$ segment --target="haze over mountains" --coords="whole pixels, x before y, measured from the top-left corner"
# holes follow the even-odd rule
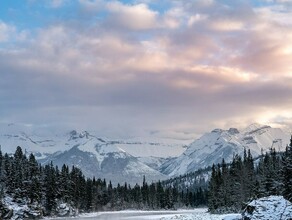
[[[0,144],[3,152],[13,153],[17,146],[21,146],[28,153],[33,152],[41,163],[48,163],[52,160],[55,165],[61,166],[65,163],[69,165],[80,167],[85,175],[90,177],[94,176],[102,178],[111,179],[114,183],[126,181],[133,184],[142,181],[144,174],[148,181],[163,179],[187,173],[220,162],[224,157],[227,162],[231,160],[234,154],[242,154],[244,149],[250,149],[254,157],[274,147],[278,151],[284,150],[286,145],[289,141],[290,136],[288,132],[281,129],[259,124],[253,124],[242,130],[231,128],[227,130],[217,129],[207,133],[191,143],[186,147],[186,141],[161,138],[136,138],[120,140],[108,137],[100,137],[93,132],[72,130],[68,132],[46,129],[47,128],[39,129],[32,126],[26,126],[14,124],[1,124],[0,132]]]

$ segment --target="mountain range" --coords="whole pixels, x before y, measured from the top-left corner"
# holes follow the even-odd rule
[[[204,168],[213,164],[221,163],[223,157],[227,162],[231,161],[235,154],[243,155],[244,149],[250,149],[252,155],[255,157],[270,150],[270,148],[274,148],[278,151],[284,151],[286,146],[289,142],[289,134],[281,129],[279,128],[273,128],[267,125],[253,124],[240,131],[234,127],[227,130],[215,129],[210,132],[205,134],[190,144],[186,150],[179,157],[171,159],[163,164],[160,168],[160,171],[165,174],[171,176],[175,176],[194,171],[200,168]]]
[[[27,154],[34,153],[39,161],[44,164],[52,161],[56,165],[61,166],[65,163],[70,166],[74,165],[81,168],[85,176],[110,179],[114,183],[121,182],[119,183],[127,182],[133,184],[142,182],[144,174],[148,181],[162,180],[171,177],[180,175],[221,162],[223,157],[228,163],[235,154],[243,154],[244,149],[250,149],[253,156],[257,156],[267,151],[272,147],[279,151],[283,151],[289,142],[289,133],[279,128],[273,128],[267,125],[253,124],[244,129],[231,128],[227,130],[219,129],[215,129],[210,132],[204,134],[199,138],[186,146],[186,143],[178,140],[158,138],[136,138],[120,140],[100,137],[93,131],[80,131],[72,130],[68,132],[64,132],[31,126],[15,124],[1,124],[0,129],[0,144],[3,152],[13,153],[17,146],[21,146]]]

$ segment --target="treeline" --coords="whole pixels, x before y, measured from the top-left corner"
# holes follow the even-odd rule
[[[189,173],[175,177],[162,181],[162,184],[164,188],[172,187],[176,189],[181,192],[181,196],[180,199],[182,199],[185,206],[195,207],[202,206],[207,206],[208,194],[209,175],[211,172],[211,167],[207,167],[207,168],[197,170],[197,171]]]
[[[160,182],[148,184],[144,178],[142,186],[138,185],[132,186],[126,183],[113,186],[111,182],[107,183],[105,179],[85,178],[80,169],[76,167],[69,168],[68,166],[64,165],[60,168],[51,163],[43,166],[38,163],[32,153],[28,157],[23,153],[22,148],[18,146],[13,156],[6,154],[4,156],[0,150],[0,211],[5,212],[2,201],[5,196],[12,197],[14,202],[27,205],[43,211],[43,215],[48,216],[56,215],[61,204],[65,204],[80,212],[89,212],[103,210],[142,209],[154,210],[157,209],[175,209],[181,207],[192,207],[200,205],[206,205],[207,199],[206,191],[199,188],[195,191],[180,191],[174,186],[168,186],[164,185]]]
[[[214,213],[225,212],[237,212],[241,210],[245,203],[252,199],[273,195],[283,195],[288,200],[292,201],[292,136],[290,145],[286,147],[286,151],[283,153],[277,153],[273,148],[269,152],[261,156],[258,160],[254,161],[250,152],[245,150],[243,158],[238,155],[235,155],[231,164],[227,165],[224,160],[219,164],[217,166],[213,165],[209,186],[208,205],[210,211]]]
[[[188,190],[192,192],[196,192],[197,190],[201,190],[206,191],[208,188],[209,181],[208,180],[211,173],[211,167],[209,167],[202,169],[198,169],[197,171],[188,173],[183,175],[180,175],[176,177],[173,177],[169,179],[162,181],[163,186],[172,186],[176,188],[180,191],[184,191],[185,192]]]

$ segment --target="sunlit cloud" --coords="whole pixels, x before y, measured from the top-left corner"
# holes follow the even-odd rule
[[[152,29],[156,27],[157,27],[157,12],[156,12],[152,10],[145,4],[129,5],[125,5],[119,2],[110,2],[106,4],[106,7],[111,14],[111,17],[109,18],[109,22],[113,25],[121,26],[132,30],[143,30]]]
[[[15,27],[9,25],[5,23],[0,20],[0,42],[5,42],[10,40],[11,36],[13,36],[15,33],[16,32]]]
[[[198,14],[194,15],[190,16],[190,17],[188,21],[188,26],[191,26],[196,23],[206,19],[207,17],[207,15],[201,14]]]
[[[144,131],[159,130],[170,133],[177,126],[180,132],[186,131],[190,134],[197,134],[214,127],[243,126],[254,121],[271,124],[285,124],[290,125],[292,108],[291,104],[292,80],[292,34],[291,11],[287,5],[287,1],[271,1],[261,6],[254,6],[250,4],[220,1],[197,1],[193,2],[173,1],[134,1],[130,2],[94,0],[77,0],[71,13],[66,11],[58,18],[45,20],[42,25],[36,23],[34,27],[21,26],[17,21],[0,20],[0,97],[5,107],[0,110],[6,121],[19,121],[27,123],[46,123],[54,121],[63,121],[68,124],[93,123],[107,131],[112,127],[121,132],[135,132],[135,126]],[[51,8],[46,7],[46,15],[70,6],[69,1],[50,1]],[[168,6],[164,8],[158,7],[158,3]]]
[[[243,30],[244,26],[244,24],[242,22],[238,21],[220,20],[222,21],[216,21],[212,22],[211,27],[212,28],[219,31],[232,31]]]

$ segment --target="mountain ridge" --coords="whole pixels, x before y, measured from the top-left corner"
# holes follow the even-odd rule
[[[278,151],[283,151],[285,148],[285,143],[289,143],[289,134],[278,128],[272,128],[271,126],[256,124],[252,124],[241,131],[235,128],[231,128],[227,130],[219,129],[215,129],[203,135],[190,144],[184,153],[175,159],[166,162],[161,166],[160,171],[165,174],[171,176],[176,176],[190,172],[202,168],[216,164],[221,162],[222,158],[227,162],[231,161],[234,154],[242,155],[245,148],[246,149],[250,149],[253,156],[257,156],[267,151],[271,148],[274,148]]]
[[[289,134],[281,129],[254,123],[243,129],[231,128],[226,130],[218,128],[204,134],[186,146],[185,142],[173,141],[168,142],[164,139],[143,139],[137,138],[118,140],[101,137],[90,131],[82,131],[72,130],[65,132],[50,130],[45,127],[21,126],[11,124],[4,126],[0,125],[0,143],[6,152],[13,153],[16,146],[21,146],[25,149],[26,153],[34,153],[37,159],[42,163],[48,163],[52,160],[55,165],[61,166],[65,163],[70,166],[74,165],[82,169],[87,176],[111,179],[115,182],[123,182],[126,180],[134,184],[142,181],[144,174],[149,181],[154,181],[180,175],[221,162],[223,156],[227,163],[231,160],[234,154],[242,154],[244,149],[250,149],[253,156],[257,156],[273,147],[278,151],[284,150],[285,146],[289,139]]]

